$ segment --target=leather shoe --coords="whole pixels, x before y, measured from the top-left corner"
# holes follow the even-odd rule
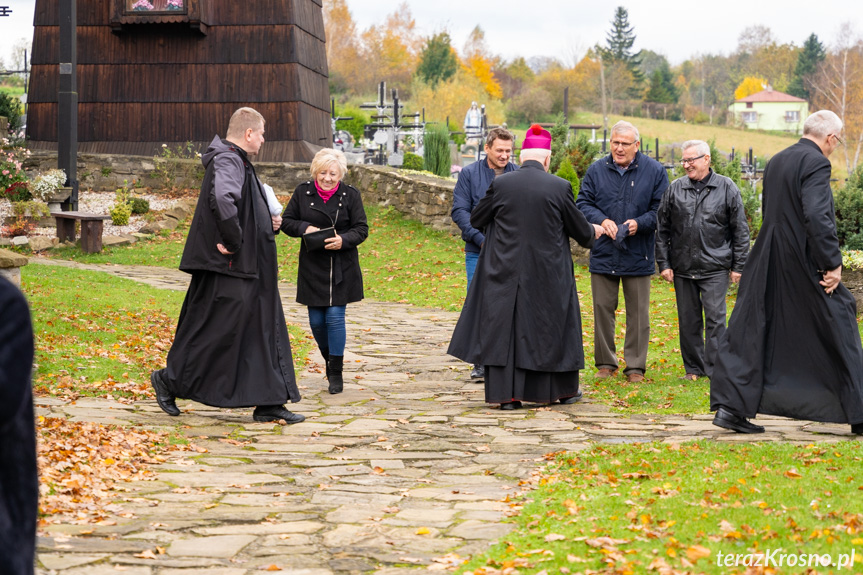
[[[260,406],[256,407],[253,413],[253,420],[259,422],[271,422],[284,420],[286,424],[293,424],[301,422],[305,420],[305,416],[287,410],[284,406],[277,405],[275,406]]]
[[[575,395],[565,398],[560,398],[559,401],[560,404],[568,405],[573,404],[579,401],[583,398],[583,394],[580,389]]]
[[[643,374],[635,372],[627,374],[627,381],[630,383],[638,383],[643,382],[645,378]]]
[[[746,419],[732,413],[723,407],[719,407],[713,421],[713,425],[740,433],[754,434],[766,431],[764,427],[753,424]]]
[[[485,373],[484,366],[480,365],[474,365],[471,371],[470,375],[471,379],[479,379],[481,380],[485,378]]]
[[[152,387],[153,387],[158,405],[165,413],[171,416],[179,416],[181,413],[175,402],[175,396],[171,394],[161,376],[161,370],[152,371],[150,378]]]
[[[522,403],[519,401],[512,401],[514,402],[502,403],[500,407],[501,410],[514,410],[522,408]]]
[[[617,370],[608,368],[600,368],[594,376],[597,379],[606,379],[614,376],[617,372]]]
[[[856,424],[852,424],[851,427],[851,433],[854,434],[859,435],[863,435],[863,423],[860,423]]]

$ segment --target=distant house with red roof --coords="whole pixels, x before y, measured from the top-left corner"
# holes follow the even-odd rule
[[[803,123],[809,114],[807,101],[785,93],[773,90],[770,85],[766,89],[746,97],[734,101],[728,108],[734,115],[737,122],[750,129],[784,131],[802,135]]]

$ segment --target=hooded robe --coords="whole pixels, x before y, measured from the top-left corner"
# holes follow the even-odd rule
[[[759,413],[817,421],[855,424],[863,421],[863,350],[856,320],[856,303],[850,291],[841,283],[830,296],[820,284],[823,272],[837,268],[843,263],[836,231],[834,203],[830,186],[831,164],[815,142],[805,138],[771,158],[764,172],[763,203],[763,223],[755,244],[743,270],[738,297],[726,332],[720,341],[717,361],[711,381],[711,411],[723,406],[738,415],[751,418]]]
[[[192,278],[181,310],[174,342],[168,356],[163,378],[170,392],[178,397],[218,407],[243,407],[283,405],[288,401],[297,402],[301,398],[296,384],[289,339],[279,292],[275,234],[264,191],[245,152],[235,145],[216,136],[202,158],[206,172],[179,268],[191,274]],[[232,254],[224,255],[217,250],[216,243],[222,243]]]

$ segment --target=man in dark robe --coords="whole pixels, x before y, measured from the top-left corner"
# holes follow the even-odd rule
[[[192,278],[179,318],[175,339],[167,359],[167,368],[152,373],[151,380],[159,406],[171,416],[180,415],[174,398],[183,398],[218,407],[255,407],[253,419],[262,422],[283,420],[287,423],[298,423],[306,418],[285,409],[284,402],[301,400],[296,383],[289,339],[279,293],[275,237],[282,218],[269,215],[265,193],[248,158],[257,154],[264,141],[264,118],[252,108],[241,108],[232,115],[225,140],[216,136],[201,159],[206,170],[200,194],[180,265]]]
[[[11,283],[0,275],[0,430],[3,440],[0,444],[0,574],[33,575],[34,569],[38,500],[37,456],[33,401],[30,376],[33,363],[34,343],[30,312],[23,294]]]
[[[742,275],[739,294],[725,334],[722,338],[711,384],[711,410],[716,410],[714,425],[743,433],[761,433],[765,429],[746,420],[759,413],[826,422],[851,423],[853,433],[863,433],[863,350],[856,320],[856,305],[853,296],[841,282],[842,258],[836,231],[833,198],[830,186],[831,165],[827,157],[841,144],[842,122],[834,112],[822,110],[806,118],[802,140],[774,156],[765,168],[763,194],[763,224]]]
[[[576,291],[569,236],[585,247],[590,247],[603,228],[591,225],[576,207],[570,182],[549,174],[551,136],[548,132],[535,124],[527,133],[521,152],[522,169],[495,177],[486,194],[471,214],[471,226],[484,230],[485,239],[467,297],[448,350],[451,355],[485,367],[485,398],[488,403],[501,403],[501,409],[517,409],[522,401],[571,404],[580,399],[578,371],[584,367],[580,310]]]

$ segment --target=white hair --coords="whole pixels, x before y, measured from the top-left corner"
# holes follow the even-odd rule
[[[540,148],[530,148],[521,150],[520,155],[520,162],[523,163],[526,161],[533,160],[543,163],[550,155],[552,151]]]
[[[813,136],[820,139],[826,138],[829,134],[837,134],[841,132],[844,124],[837,114],[829,110],[819,110],[808,117],[804,122],[803,133],[804,136]]]
[[[640,135],[638,129],[634,125],[629,122],[621,120],[614,124],[611,130],[612,137],[616,133],[632,133],[635,137],[635,141],[640,141]]]
[[[699,140],[691,140],[685,141],[682,145],[681,150],[684,151],[695,148],[697,154],[702,155],[710,155],[710,146],[706,142]]]
[[[339,171],[339,178],[343,179],[347,173],[347,162],[346,157],[343,152],[330,148],[323,148],[316,153],[311,163],[310,172],[314,180],[318,173],[332,164],[335,164]]]

